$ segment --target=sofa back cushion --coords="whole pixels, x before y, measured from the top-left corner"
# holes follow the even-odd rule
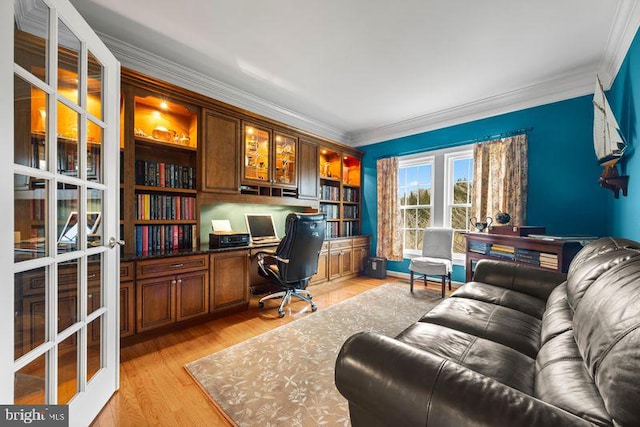
[[[640,425],[640,334],[640,250],[619,248],[597,256],[601,264],[591,264],[591,259],[575,270],[589,283],[579,283],[573,278],[568,279],[568,297],[574,311],[573,322],[573,334],[587,371],[594,380],[596,386],[612,419],[619,425]],[[592,271],[584,272],[584,267],[590,267]]]

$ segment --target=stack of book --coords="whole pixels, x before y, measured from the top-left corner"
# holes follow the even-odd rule
[[[474,241],[469,241],[469,251],[481,254],[485,254],[486,255],[490,250],[492,245],[490,243],[486,243]]]
[[[542,267],[551,269],[556,270],[558,269],[558,254],[540,253],[540,266]]]
[[[515,248],[511,246],[492,244],[490,252],[489,250],[489,255],[502,259],[513,260],[515,259]]]
[[[538,266],[540,265],[540,253],[537,251],[520,248],[516,248],[515,253],[515,260],[521,262],[530,264]]]
[[[323,184],[320,188],[320,195],[322,200],[340,201],[339,200],[339,187],[332,186]]]
[[[339,205],[321,204],[320,203],[319,210],[320,212],[326,214],[327,219],[338,219],[339,217]]]

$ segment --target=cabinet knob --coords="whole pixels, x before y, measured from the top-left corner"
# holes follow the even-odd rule
[[[179,284],[177,285],[181,285],[182,283],[182,279],[178,279],[177,283]]]
[[[171,285],[176,285],[176,280],[172,280],[171,283]]]

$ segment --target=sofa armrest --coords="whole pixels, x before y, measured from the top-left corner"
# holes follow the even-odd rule
[[[565,281],[567,277],[566,274],[517,264],[510,262],[484,259],[477,262],[473,277],[473,281],[480,282],[518,291],[541,299],[546,300],[553,289]]]
[[[507,425],[511,426],[548,425],[561,426],[591,425],[582,419],[444,358],[410,346],[394,339],[371,332],[363,332],[349,338],[342,347],[336,362],[335,379],[337,388],[349,402],[353,427],[377,425],[430,426],[488,426]]]

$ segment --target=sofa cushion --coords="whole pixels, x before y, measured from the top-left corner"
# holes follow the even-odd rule
[[[596,279],[606,272],[631,258],[640,257],[640,250],[619,248],[615,250],[611,250],[593,257],[582,262],[571,271],[567,278],[567,290],[568,302],[575,313],[585,293]]]
[[[567,284],[565,282],[552,291],[548,300],[546,309],[542,319],[541,338],[541,346],[556,336],[572,329],[573,325],[573,312],[568,303],[567,294]]]
[[[539,347],[540,339],[541,321],[533,316],[508,308],[498,305],[466,298],[448,298],[437,305],[418,321],[422,322],[436,324],[464,332],[499,343],[518,351],[532,358],[536,357]]]
[[[541,319],[545,309],[545,301],[535,297],[514,290],[479,282],[469,282],[454,292],[450,297],[467,298],[482,301],[509,308],[528,314],[537,318]]]
[[[536,361],[535,388],[534,396],[546,402],[563,409],[598,425],[607,426],[612,425],[612,421],[605,408],[604,403],[591,377],[586,369],[571,330],[569,330],[556,336],[543,345],[538,354]]]
[[[433,324],[418,322],[403,331],[396,339],[414,347],[419,348],[441,357],[448,359],[509,386],[528,394],[532,394],[535,368],[535,360],[519,352],[503,345],[463,332]],[[503,369],[506,365],[510,369]]]
[[[576,342],[587,369],[593,378],[609,414],[620,425],[640,425],[640,343],[640,256],[635,256],[623,261],[598,277],[584,293],[580,303],[574,313],[573,329]],[[617,251],[618,252],[640,252],[630,249]]]

